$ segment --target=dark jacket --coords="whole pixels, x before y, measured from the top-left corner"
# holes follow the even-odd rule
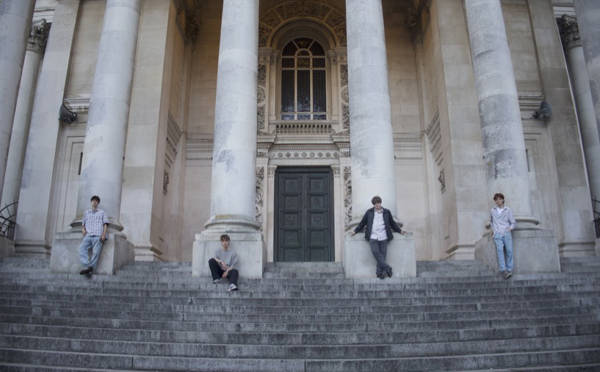
[[[374,207],[367,210],[362,219],[353,232],[357,233],[361,231],[366,227],[365,232],[365,240],[369,241],[370,239],[374,217]],[[383,218],[385,226],[387,236],[388,240],[392,240],[393,238],[392,230],[399,233],[403,233],[401,229],[402,223],[398,224],[394,221],[390,211],[383,207]]]

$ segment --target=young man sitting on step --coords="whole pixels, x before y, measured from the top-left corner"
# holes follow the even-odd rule
[[[226,233],[220,236],[221,248],[217,248],[213,257],[208,261],[212,276],[213,282],[215,284],[221,281],[221,279],[227,278],[229,281],[228,291],[234,291],[238,290],[237,282],[239,274],[237,269],[235,268],[238,262],[238,255],[230,247],[230,238]]]

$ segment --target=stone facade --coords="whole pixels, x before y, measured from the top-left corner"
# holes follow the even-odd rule
[[[334,261],[348,263],[353,258],[351,244],[364,245],[347,235],[377,193],[410,234],[398,240],[410,260],[473,259],[488,238],[485,226],[494,192],[504,192],[524,227],[525,242],[541,236],[543,248],[563,256],[594,255],[595,240],[591,197],[598,193],[598,137],[596,81],[593,50],[585,53],[566,20],[556,23],[566,13],[576,21],[574,2],[542,0],[367,0],[206,0],[145,0],[118,10],[120,2],[89,0],[38,0],[19,40],[22,48],[10,53],[24,56],[20,91],[1,99],[19,108],[2,107],[2,129],[12,127],[11,149],[0,148],[9,155],[1,206],[19,200],[14,253],[48,255],[77,222],[97,184],[122,247],[134,247],[135,261],[193,261],[202,267],[205,246],[212,249],[220,232],[227,231],[245,237],[246,256],[256,258],[255,267],[276,259],[278,212],[276,208],[278,167],[328,167],[331,171],[333,217],[331,222]],[[323,47],[325,119],[282,120],[283,48],[291,41],[301,38],[313,40]],[[61,105],[78,115],[72,122],[58,120]],[[535,116],[544,100],[551,108],[551,115]],[[103,20],[110,11],[120,20],[115,26]],[[412,265],[403,270],[405,276],[415,275]],[[127,36],[111,42],[118,32]],[[25,36],[33,23],[29,44]]]

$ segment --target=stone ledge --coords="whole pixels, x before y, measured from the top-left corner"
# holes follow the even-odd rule
[[[346,278],[374,278],[376,270],[376,262],[371,252],[369,244],[365,241],[363,232],[352,236],[346,232],[344,248],[344,257],[343,261]],[[416,265],[415,242],[413,237],[394,233],[394,239],[390,241],[388,245],[386,262],[393,268],[393,278],[399,278],[416,277]]]
[[[533,228],[518,228],[512,231],[513,243],[513,253],[514,265],[513,272],[516,274],[528,274],[546,272],[560,272],[560,260],[558,250],[558,245],[552,231],[543,229]],[[492,233],[488,232],[476,243],[475,250],[475,259],[485,264],[495,270],[498,270],[498,263],[496,249]]]
[[[192,276],[197,276],[210,277],[211,275],[208,264],[208,260],[213,257],[216,249],[220,247],[220,235],[226,233],[230,236],[231,240],[230,247],[237,253],[239,263],[237,267],[241,278],[250,279],[262,278],[264,266],[266,262],[266,251],[262,239],[262,234],[257,231],[241,231],[213,230],[209,229],[195,235],[193,246],[192,271]]]
[[[68,232],[57,233],[53,242],[52,246],[50,262],[50,270],[56,272],[77,273],[83,268],[79,259],[79,246],[82,240],[82,233],[68,231]],[[134,250],[133,246],[122,233],[109,231],[107,240],[104,243],[100,258],[96,269],[94,273],[99,274],[113,275],[119,268],[134,261]]]

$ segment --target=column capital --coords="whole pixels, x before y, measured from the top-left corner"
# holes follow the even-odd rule
[[[565,14],[557,20],[562,41],[565,49],[570,49],[575,47],[582,46],[579,31],[579,29],[576,17],[567,15]]]
[[[50,24],[44,19],[40,20],[32,23],[31,31],[28,40],[27,46],[27,50],[42,54],[43,54],[45,48],[49,33],[50,28]]]

